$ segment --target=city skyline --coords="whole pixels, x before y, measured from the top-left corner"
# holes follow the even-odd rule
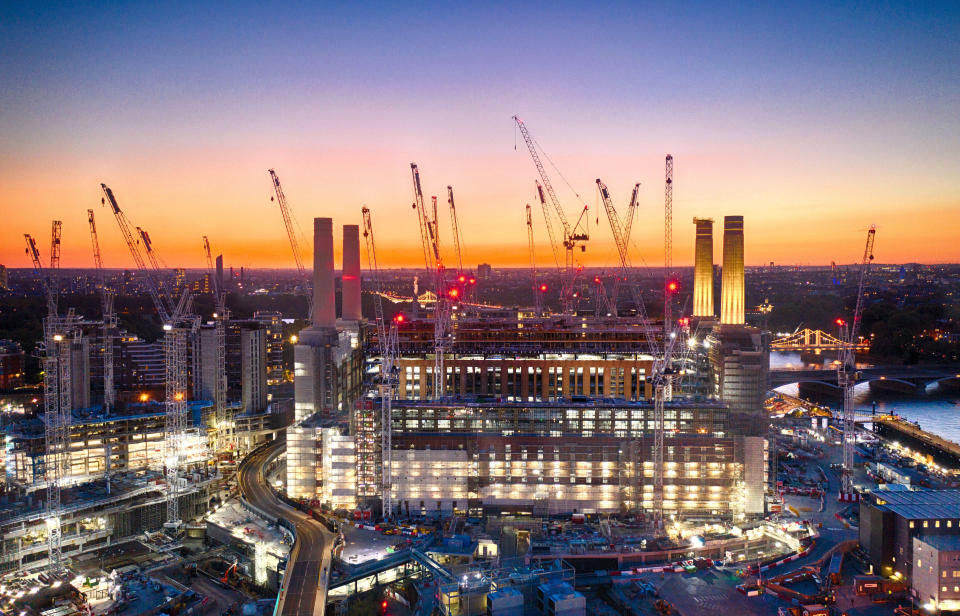
[[[133,266],[107,209],[99,208],[101,181],[112,187],[125,213],[149,232],[168,267],[203,267],[202,234],[234,266],[289,268],[294,264],[266,169],[275,167],[306,239],[313,216],[332,216],[338,224],[359,224],[361,205],[371,207],[378,238],[383,267],[416,266],[422,262],[408,163],[419,163],[426,197],[455,187],[465,263],[517,267],[528,265],[523,206],[535,204],[535,169],[510,118],[521,117],[564,175],[547,165],[569,217],[579,209],[566,177],[590,208],[591,241],[580,258],[586,267],[614,266],[618,258],[593,181],[603,177],[621,210],[635,181],[642,182],[634,234],[634,263],[655,267],[662,263],[664,155],[675,157],[674,262],[683,267],[693,263],[693,217],[745,216],[745,265],[855,263],[863,230],[875,223],[881,231],[876,258],[884,262],[960,262],[960,218],[946,215],[960,206],[960,122],[956,115],[960,91],[951,71],[959,59],[956,7],[889,5],[878,11],[846,7],[724,11],[693,4],[670,10],[614,4],[594,11],[567,4],[546,16],[526,7],[485,11],[467,8],[305,9],[263,16],[250,5],[179,12],[172,7],[60,8],[25,6],[8,9],[0,45],[9,61],[1,79],[0,197],[6,220],[0,232],[0,264],[28,268],[21,234],[32,233],[43,251],[51,218],[64,220],[63,267],[92,266],[84,210],[96,210],[106,268]],[[534,220],[539,266],[553,264],[540,211]],[[441,239],[450,248],[447,218],[442,215]]]

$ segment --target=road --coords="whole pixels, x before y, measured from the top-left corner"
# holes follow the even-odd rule
[[[330,570],[334,537],[322,524],[277,499],[268,485],[263,474],[263,469],[268,460],[284,447],[286,443],[280,442],[256,452],[245,459],[238,468],[238,484],[241,492],[246,500],[269,515],[288,520],[296,527],[296,539],[289,558],[281,590],[278,599],[279,609],[276,613],[285,616],[323,616],[325,612],[327,588]]]

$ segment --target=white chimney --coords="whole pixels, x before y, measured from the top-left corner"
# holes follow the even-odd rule
[[[359,225],[343,225],[342,302],[342,319],[350,321],[357,321],[361,319],[361,275],[359,229]]]
[[[313,327],[334,328],[336,325],[334,275],[332,218],[314,218],[314,258],[313,281]]]

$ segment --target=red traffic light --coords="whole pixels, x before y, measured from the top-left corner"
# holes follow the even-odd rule
[[[685,318],[681,318],[678,320],[678,324],[685,327],[689,325],[689,318],[683,317]]]
[[[385,611],[387,609],[388,603],[385,599],[381,604],[381,608]]]
[[[600,277],[596,276],[594,279],[594,283],[596,284],[600,284],[601,282],[601,281]]]
[[[548,290],[548,285],[544,284],[541,284],[539,288],[540,291],[543,292],[547,292]]]

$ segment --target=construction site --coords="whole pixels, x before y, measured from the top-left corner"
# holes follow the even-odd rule
[[[650,594],[643,588],[610,591],[607,571],[671,571],[703,566],[736,567],[802,552],[817,533],[810,524],[784,524],[764,518],[781,510],[775,446],[765,402],[769,388],[770,332],[745,324],[744,217],[723,217],[721,277],[715,276],[713,219],[696,217],[692,309],[680,301],[679,275],[673,265],[673,156],[664,158],[664,272],[654,292],[658,309],[649,311],[630,254],[639,183],[634,186],[626,210],[617,211],[606,183],[595,180],[620,261],[612,275],[586,276],[576,257],[589,242],[587,206],[568,220],[525,123],[514,118],[539,176],[535,185],[560,288],[550,306],[545,272],[538,272],[531,205],[525,207],[530,260],[529,305],[507,308],[478,301],[479,273],[465,267],[453,188],[446,186],[451,237],[442,244],[439,199],[425,200],[418,164],[409,166],[425,267],[400,312],[387,313],[385,272],[379,267],[372,211],[363,206],[360,224],[342,224],[342,262],[336,274],[333,219],[313,218],[313,264],[309,270],[280,180],[273,168],[268,172],[303,288],[310,288],[307,324],[286,341],[279,312],[234,319],[227,304],[222,260],[202,237],[213,313],[200,316],[190,286],[171,282],[147,231],[133,224],[105,184],[102,205],[112,214],[163,329],[154,359],[142,359],[137,389],[117,382],[129,353],[104,273],[93,209],[87,211],[94,262],[101,277],[101,320],[91,320],[59,305],[60,222],[54,221],[47,265],[31,235],[26,246],[47,298],[42,347],[43,412],[5,431],[5,492],[0,498],[1,570],[44,596],[64,585],[77,593],[35,601],[26,612],[144,614],[144,597],[174,612],[322,613],[329,599],[346,611],[354,598],[396,582],[417,592],[401,602],[423,614],[582,614],[626,601],[624,592]],[[851,363],[861,306],[843,335],[851,355],[840,364],[840,386],[852,388]],[[851,481],[853,421],[844,427],[843,494],[851,493]],[[292,353],[292,385],[284,380],[283,343]],[[651,601],[651,609],[669,614],[670,603]],[[30,592],[10,598],[21,609]],[[383,536],[407,536],[383,547]]]

